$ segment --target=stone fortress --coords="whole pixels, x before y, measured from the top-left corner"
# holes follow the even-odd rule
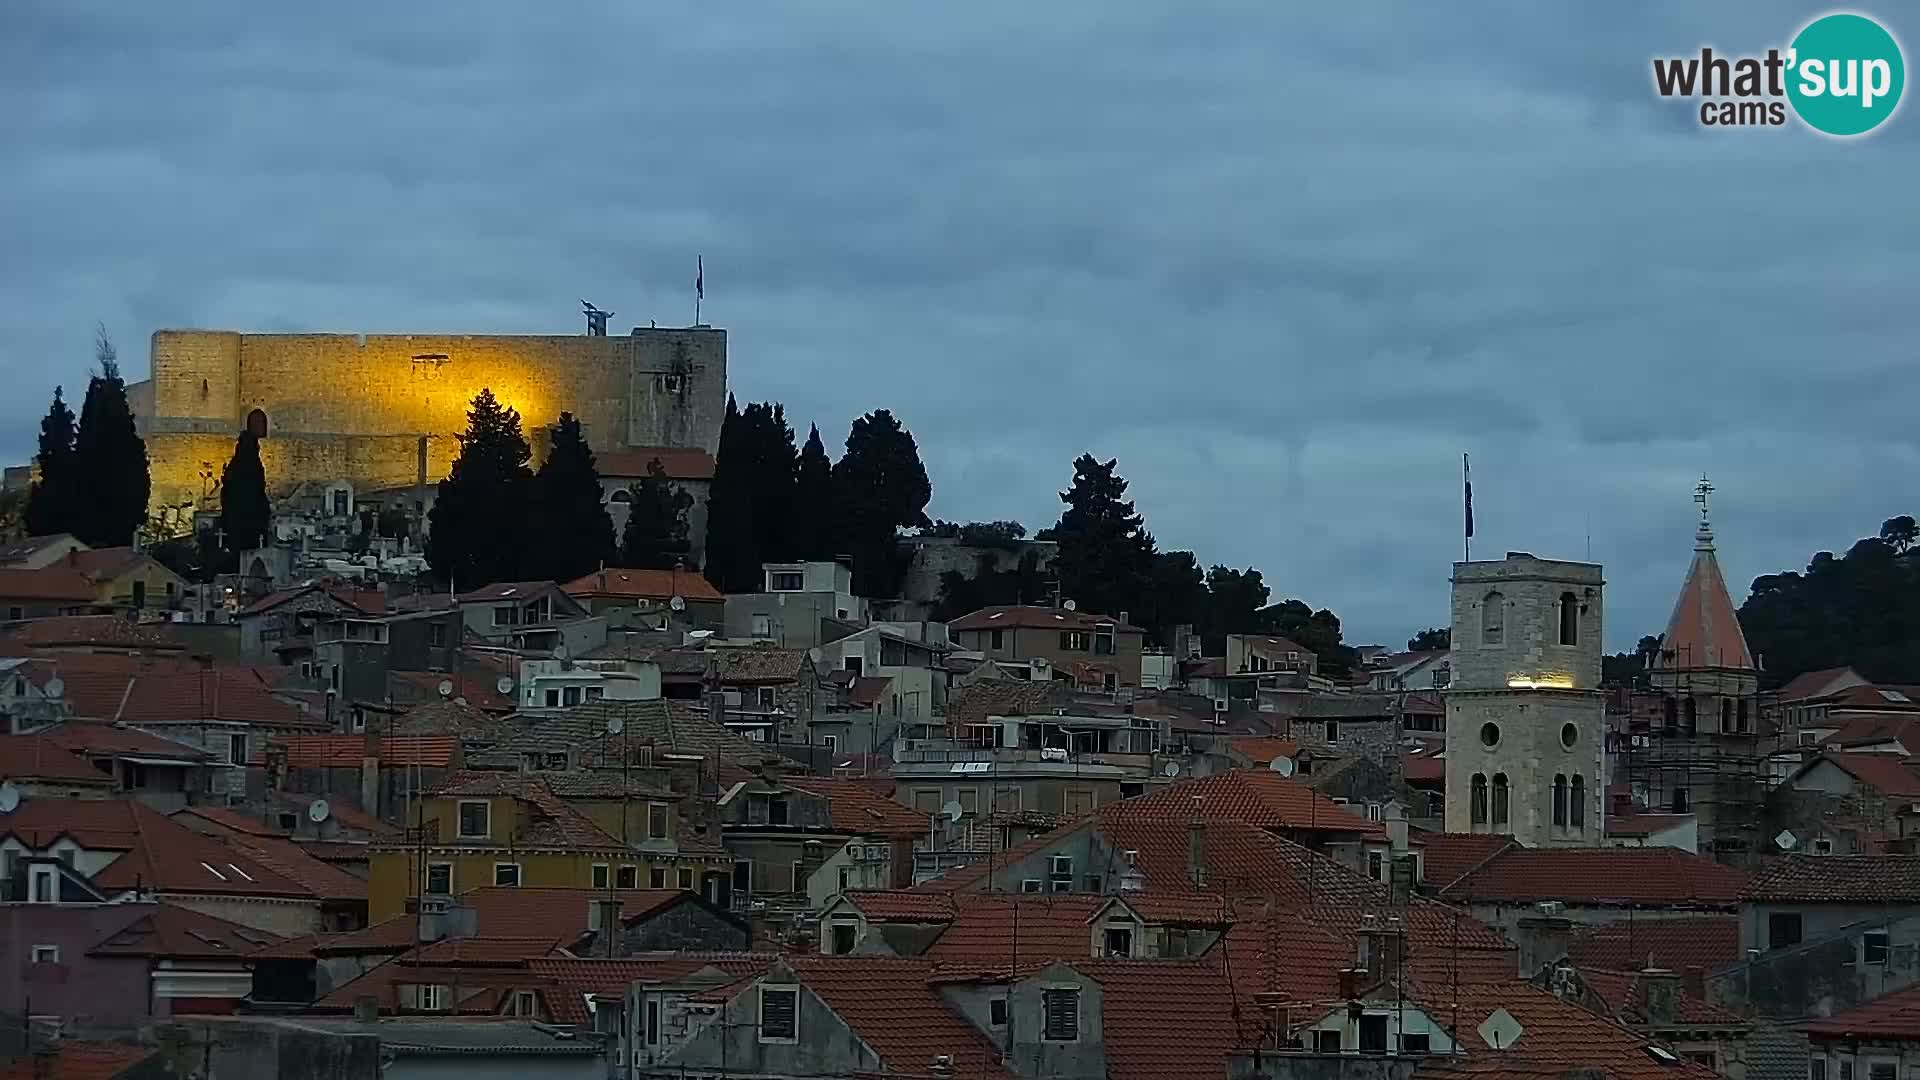
[[[563,410],[578,416],[596,453],[625,448],[679,447],[716,452],[727,398],[725,331],[703,325],[686,328],[634,328],[629,336],[261,334],[205,330],[160,330],[151,337],[151,378],[129,386],[129,398],[152,465],[151,512],[202,502],[209,496],[243,428],[262,435],[261,452],[270,493],[280,498],[303,484],[346,484],[358,495],[380,491],[420,509],[452,465],[471,400],[483,387],[519,412],[537,461],[544,456],[548,430]]]

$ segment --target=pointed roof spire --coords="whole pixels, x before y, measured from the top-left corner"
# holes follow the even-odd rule
[[[1694,500],[1700,505],[1700,522],[1696,532],[1695,553],[1665,633],[1655,667],[1676,670],[1711,668],[1754,669],[1754,664],[1718,563],[1709,513],[1709,498],[1714,488],[1704,474],[1695,488]]]

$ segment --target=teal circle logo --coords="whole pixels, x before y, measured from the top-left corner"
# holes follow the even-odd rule
[[[1797,115],[1812,128],[1833,136],[1855,136],[1873,130],[1895,112],[1904,87],[1904,61],[1897,41],[1878,22],[1861,15],[1838,12],[1818,18],[1800,31],[1790,46],[1788,97]]]

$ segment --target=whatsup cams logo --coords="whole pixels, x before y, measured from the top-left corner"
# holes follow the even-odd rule
[[[1771,48],[1762,56],[1723,56],[1706,47],[1696,56],[1657,58],[1652,61],[1654,86],[1661,97],[1698,100],[1699,123],[1710,128],[1785,126],[1790,114],[1818,132],[1843,137],[1863,135],[1881,126],[1897,109],[1904,86],[1904,62],[1899,44],[1888,30],[1871,18],[1853,13],[1832,13],[1813,20],[1799,31],[1785,49]]]

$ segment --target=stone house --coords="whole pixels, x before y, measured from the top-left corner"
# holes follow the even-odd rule
[[[76,570],[59,564],[37,569],[0,568],[0,613],[8,621],[86,614],[97,610],[97,591],[90,579]]]
[[[239,625],[241,654],[251,657],[277,656],[283,663],[298,664],[311,659],[314,623],[325,617],[374,617],[385,612],[385,597],[376,592],[358,591],[329,583],[309,582],[263,595],[236,613],[233,620]]]
[[[851,566],[837,562],[818,561],[763,565],[763,591],[734,595],[726,599],[724,626],[726,638],[771,642],[785,648],[809,650],[827,640],[824,620],[864,626],[869,618],[869,600],[852,593]]]
[[[575,657],[606,644],[606,618],[591,616],[584,604],[551,581],[523,582],[498,582],[456,597],[467,635],[475,640],[519,650],[554,651],[562,647]]]
[[[1763,863],[1744,892],[1741,908],[1741,944],[1748,961],[1739,968],[1716,974],[1713,985],[1715,999],[1742,1007],[1754,1015],[1789,1018],[1835,1014],[1920,980],[1920,855],[1832,856],[1782,855]]]
[[[1107,691],[1140,686],[1145,630],[1130,623],[1126,611],[1112,617],[1061,607],[1013,606],[982,608],[949,623],[950,640],[960,649],[981,653],[985,660],[1027,664],[1043,660],[1054,678],[1067,679],[1076,686]]]
[[[725,597],[697,571],[605,568],[566,583],[563,588],[595,615],[614,615],[628,629],[651,627],[672,631],[704,630],[717,631],[724,627]]]
[[[1539,904],[1552,904],[1557,916],[1572,925],[1733,913],[1741,909],[1748,876],[1705,857],[1669,848],[1527,848],[1515,844],[1504,848],[1440,890],[1440,899],[1465,906],[1483,923],[1511,931],[1523,920],[1540,914]]]

